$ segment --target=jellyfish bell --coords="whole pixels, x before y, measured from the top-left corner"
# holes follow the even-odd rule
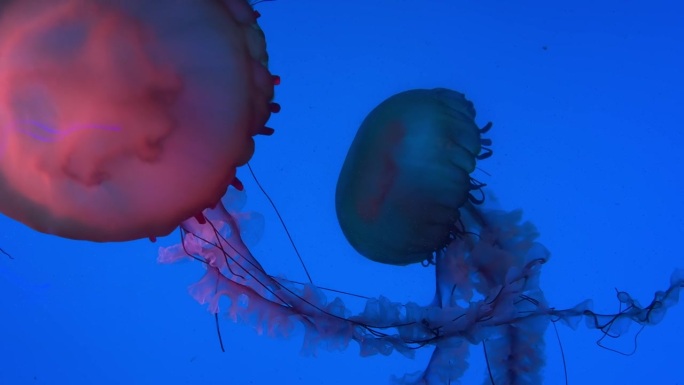
[[[336,210],[339,223],[349,243],[362,255],[377,262],[400,265],[420,262],[430,258],[433,252],[446,246],[460,216],[460,210],[467,202],[473,186],[470,176],[482,147],[480,130],[474,121],[475,111],[471,102],[461,93],[443,88],[405,91],[389,98],[372,110],[362,123],[349,150],[338,179],[336,194]]]
[[[256,23],[256,14],[246,0],[187,1],[93,0],[16,0],[4,3],[0,10],[0,195],[0,212],[39,231],[68,238],[96,241],[121,241],[166,235],[186,219],[217,203],[234,180],[236,168],[249,160],[254,151],[253,135],[270,132],[264,125],[271,114],[274,81],[266,66],[267,58],[264,36]]]

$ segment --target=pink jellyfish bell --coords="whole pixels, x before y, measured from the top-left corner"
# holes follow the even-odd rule
[[[120,0],[12,0],[0,5],[0,211],[38,231],[63,237],[103,242],[167,235],[183,221],[218,203],[235,178],[236,168],[249,160],[254,152],[253,135],[271,133],[264,125],[277,105],[272,104],[274,79],[268,71],[264,35],[255,22],[257,15],[246,0],[160,1]]]

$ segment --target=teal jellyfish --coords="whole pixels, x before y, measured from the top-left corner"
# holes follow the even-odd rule
[[[429,260],[434,252],[446,246],[457,230],[461,207],[471,202],[479,202],[470,192],[484,186],[471,178],[478,158],[486,158],[492,152],[483,146],[491,143],[481,138],[481,134],[491,128],[491,123],[481,129],[476,126],[474,105],[461,93],[443,88],[406,91],[390,97],[374,109],[362,123],[350,148],[339,177],[336,192],[336,210],[340,225],[348,241],[359,253],[372,260],[388,264],[403,265]]]

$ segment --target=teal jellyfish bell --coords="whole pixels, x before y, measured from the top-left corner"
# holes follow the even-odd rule
[[[472,183],[470,177],[482,148],[481,131],[474,121],[475,113],[473,105],[462,93],[443,88],[410,90],[390,97],[374,109],[362,123],[350,148],[338,179],[336,194],[336,210],[339,223],[348,241],[359,253],[372,260],[386,264],[405,265],[430,259],[433,252],[446,246],[456,228],[462,206],[468,202],[470,191],[481,186]]]

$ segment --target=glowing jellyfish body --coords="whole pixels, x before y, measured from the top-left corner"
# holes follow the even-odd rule
[[[360,254],[379,262],[402,265],[429,260],[434,252],[446,246],[453,234],[454,227],[460,217],[460,209],[467,202],[471,189],[480,187],[471,183],[470,173],[475,169],[476,159],[481,149],[480,130],[474,122],[475,112],[472,103],[459,92],[441,88],[430,90],[411,90],[392,96],[375,108],[366,118],[357,132],[339,176],[336,195],[336,212],[342,229],[349,242]]]
[[[0,14],[0,202],[1,212],[39,231],[70,238],[98,241],[118,241],[167,235],[184,220],[217,203],[234,180],[236,168],[249,160],[254,150],[252,135],[269,132],[263,127],[269,116],[274,82],[266,67],[265,37],[256,25],[256,15],[245,0],[200,1],[16,0],[4,5]]]

